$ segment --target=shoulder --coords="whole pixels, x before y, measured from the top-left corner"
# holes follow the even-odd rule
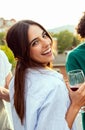
[[[41,84],[40,81],[44,83],[47,83],[44,81],[49,81],[48,84],[54,80],[56,79],[56,80],[61,78],[62,80],[63,76],[63,75],[54,70],[44,69],[40,69],[36,70],[30,69],[31,70],[27,70],[26,77],[30,79],[31,80],[38,81],[39,84]],[[51,80],[50,81],[50,79],[51,79]]]
[[[69,60],[73,59],[77,59],[80,54],[81,56],[81,51],[83,54],[83,50],[85,53],[85,43],[82,43],[80,44],[75,48],[68,53],[66,59]]]
[[[69,52],[66,57],[66,63],[68,62],[72,62],[70,61],[73,60],[75,56],[75,51],[73,50]]]
[[[75,48],[68,53],[66,57],[66,62],[68,60],[72,60],[76,58],[76,54],[77,55],[79,51],[78,47],[76,48]]]
[[[55,91],[55,89],[58,89],[60,84],[61,84],[61,83],[63,79],[62,75],[57,73],[58,72],[53,71],[43,70],[43,72],[38,71],[34,71],[27,73],[26,78],[26,84],[25,82],[26,86],[26,91],[32,95],[37,97],[37,96],[42,95],[46,96],[44,95],[52,91]]]
[[[79,44],[76,48],[78,48],[85,47],[85,42],[83,42]]]

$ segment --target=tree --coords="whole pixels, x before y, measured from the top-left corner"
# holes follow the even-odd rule
[[[58,47],[58,52],[61,53],[62,53],[66,50],[70,49],[72,46],[73,41],[74,37],[73,33],[72,33],[67,30],[61,32],[57,35]]]
[[[78,35],[76,35],[73,37],[73,41],[72,44],[73,48],[77,46],[79,43],[80,45],[80,39],[79,41]]]
[[[4,45],[5,43],[5,32],[0,32],[0,45]]]

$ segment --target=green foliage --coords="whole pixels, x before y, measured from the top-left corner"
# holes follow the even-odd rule
[[[78,39],[78,35],[75,35],[67,30],[63,30],[65,31],[62,31],[58,33],[53,33],[55,34],[51,33],[51,36],[57,38],[57,41],[58,45],[57,43],[58,53],[62,53],[66,50],[68,50],[72,49],[72,48],[77,46],[80,42],[79,37]]]
[[[77,34],[76,36],[74,36],[72,45],[74,46],[72,47],[76,47],[79,43],[80,45],[80,41]]]
[[[0,49],[4,51],[7,56],[9,61],[12,65],[13,69],[15,67],[16,63],[14,56],[12,52],[8,47],[7,45],[0,45]]]
[[[57,38],[58,36],[58,34],[56,33],[51,33],[51,36]]]
[[[66,50],[71,48],[72,46],[73,38],[74,36],[72,35],[74,34],[66,30],[61,32],[58,34],[58,49],[60,53],[62,53]]]
[[[3,32],[0,32],[0,45],[4,45],[5,43],[5,34],[7,33]]]

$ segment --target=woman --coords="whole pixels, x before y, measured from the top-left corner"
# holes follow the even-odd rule
[[[78,91],[74,92],[73,93],[70,89],[69,91],[70,95],[70,100],[69,98],[68,91],[64,82],[63,77],[62,75],[55,71],[50,68],[50,64],[54,58],[53,54],[52,49],[53,42],[51,37],[48,33],[40,24],[30,20],[23,20],[18,22],[9,29],[6,38],[7,43],[10,49],[13,51],[15,58],[17,58],[17,63],[15,73],[15,75],[10,84],[10,98],[12,109],[14,128],[16,130],[64,130],[62,129],[67,130],[73,129],[71,130],[76,130],[75,125],[75,121],[74,121],[77,114],[80,109],[85,103],[85,84],[84,84],[80,87]],[[71,103],[70,101],[71,98]]]

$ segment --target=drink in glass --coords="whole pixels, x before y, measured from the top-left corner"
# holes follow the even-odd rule
[[[78,69],[70,71],[69,70],[68,75],[69,83],[72,90],[75,91],[78,89],[85,80],[83,71],[81,69]]]

